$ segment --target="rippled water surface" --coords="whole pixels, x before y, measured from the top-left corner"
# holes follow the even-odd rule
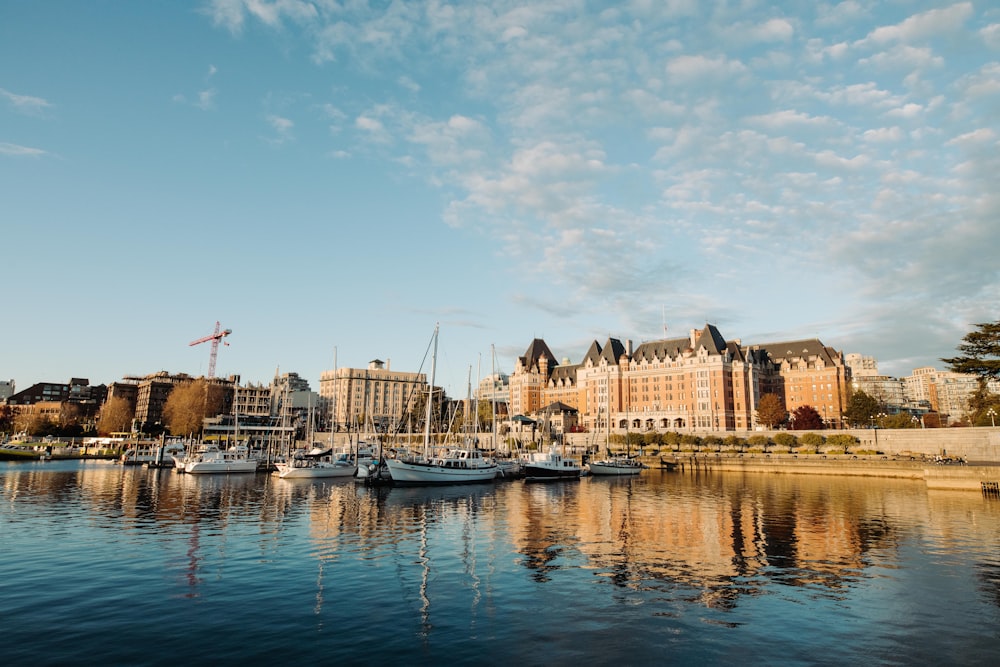
[[[3,576],[0,582],[0,664],[13,664],[366,664],[376,662],[407,664],[996,664],[1000,650],[1000,501],[969,492],[928,492],[922,482],[786,475],[688,474],[648,470],[632,480],[595,478],[547,484],[516,481],[448,488],[367,488],[350,480],[289,481],[266,475],[195,476],[94,462],[0,463],[0,530]]]

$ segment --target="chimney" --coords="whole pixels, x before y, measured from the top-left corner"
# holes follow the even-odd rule
[[[698,332],[696,329],[691,329],[689,333],[690,337],[690,345],[693,350],[696,346],[697,336]]]

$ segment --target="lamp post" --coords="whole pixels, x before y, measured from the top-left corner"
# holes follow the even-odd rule
[[[995,419],[996,413],[995,409],[991,407],[987,412],[991,419],[991,426],[995,427]]]

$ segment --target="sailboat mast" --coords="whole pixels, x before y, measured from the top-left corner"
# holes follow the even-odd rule
[[[337,348],[335,345],[334,350],[334,367],[332,387],[331,398],[330,431],[330,443],[331,451],[334,447],[334,433],[336,425],[336,404],[337,382]]]
[[[425,458],[429,455],[430,439],[430,431],[432,412],[432,406],[436,368],[436,359],[438,344],[438,340],[439,324],[436,324],[433,336],[433,349],[431,363],[431,370],[425,418],[424,441],[424,451],[423,453]]]

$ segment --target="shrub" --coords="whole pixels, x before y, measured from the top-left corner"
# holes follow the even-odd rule
[[[774,436],[773,440],[776,445],[789,448],[794,447],[797,443],[797,439],[795,435],[787,432],[781,432]]]
[[[811,447],[815,450],[818,447],[824,444],[824,439],[822,435],[810,432],[804,434],[799,438],[799,442],[804,446]]]
[[[848,434],[835,434],[826,439],[826,444],[831,447],[846,450],[860,441],[857,438]]]

